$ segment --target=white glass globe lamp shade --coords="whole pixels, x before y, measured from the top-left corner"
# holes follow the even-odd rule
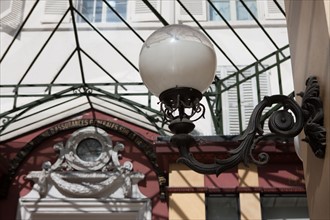
[[[212,44],[208,38],[203,33],[196,29],[186,25],[179,25],[175,24],[166,26],[157,30],[148,37],[143,46],[140,52],[139,63],[140,74],[144,83],[151,93],[158,96],[163,92],[170,89],[179,87],[192,88],[204,93],[208,88],[214,79],[216,68],[216,55]]]

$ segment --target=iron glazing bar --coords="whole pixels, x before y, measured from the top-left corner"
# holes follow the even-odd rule
[[[273,1],[281,12],[284,16],[285,17],[286,17],[286,13],[285,12],[281,6],[278,2],[277,0],[273,0]]]
[[[79,97],[86,96],[89,91],[90,93],[91,89],[89,88],[87,89],[82,85],[75,89],[77,90],[75,91],[79,90],[79,92],[76,92],[72,94],[62,94],[60,98],[76,96]],[[22,95],[22,97],[50,97],[54,95],[47,95],[41,96],[41,95],[39,96],[35,95],[37,96],[29,95],[31,96]],[[98,93],[96,94],[92,93],[88,95],[91,96],[106,96],[106,95]],[[9,98],[9,96],[6,96],[6,98]],[[85,90],[83,91],[80,90]],[[56,99],[55,97],[54,99]],[[42,102],[41,104],[43,104]]]
[[[236,65],[229,57],[221,48],[214,40],[206,31],[203,27],[195,18],[190,12],[184,5],[180,0],[177,0],[177,1],[180,5],[186,12],[194,21],[204,33],[212,42],[220,51],[226,58],[237,71],[240,69],[236,66]]]
[[[85,78],[83,64],[80,49],[80,45],[78,33],[75,19],[74,12],[74,8],[72,0],[69,0],[70,6],[71,17],[73,26],[74,33],[76,45],[78,57],[80,69],[82,80],[83,84],[85,85],[86,83]]]
[[[115,47],[99,30],[87,19],[77,10],[74,7],[74,9],[79,16],[81,16],[86,23],[88,23],[88,25],[102,37],[116,52],[125,60],[138,72],[139,72],[139,69],[126,57],[122,54],[120,50]]]
[[[237,100],[238,106],[237,104],[239,124],[239,128],[240,134],[243,130],[242,125],[242,113],[241,102],[241,98],[240,93],[241,95],[240,88],[240,84],[237,82],[241,81],[239,80],[239,76],[237,73],[236,78],[236,82],[237,86],[236,84],[237,96]]]
[[[81,52],[83,52],[85,56],[86,56],[95,64],[102,70],[113,80],[117,83],[119,83],[119,81],[117,80],[109,73],[97,62],[88,54],[81,48]],[[126,92],[127,90],[123,85],[120,85]]]
[[[47,117],[45,117],[45,118],[34,121],[24,126],[25,127],[27,127],[37,123],[43,121],[47,120],[52,117],[51,115]],[[58,114],[62,114],[66,112],[68,112],[84,105],[86,105],[86,103],[80,105],[70,108],[69,108],[57,113]],[[0,136],[3,136],[19,130],[23,128],[21,127],[14,129],[10,131],[3,133],[0,132]]]
[[[263,73],[268,70],[272,69],[274,67],[278,65],[276,64],[274,64],[267,67],[268,68],[259,71],[259,74]],[[243,83],[248,80],[254,77],[256,75],[254,74],[250,76],[245,79],[240,81],[240,83]],[[234,87],[235,87],[236,84],[234,84],[232,85],[227,87],[226,89],[222,90],[222,92],[226,91]],[[286,58],[286,59],[281,60],[281,63],[289,59],[290,58]]]
[[[18,97],[24,97],[26,98],[29,97],[31,98],[36,97],[34,98],[39,97],[47,97],[53,95],[51,94],[20,94],[16,96]],[[114,93],[113,94],[121,96],[128,96],[126,97],[131,96],[146,96],[150,95],[146,92],[147,93],[121,93],[117,92],[116,94],[116,92]],[[4,95],[0,94],[0,98],[14,98],[15,96],[16,95]],[[82,83],[80,87],[83,86]],[[91,87],[89,86],[91,85],[87,86],[85,87]],[[101,95],[100,93],[99,95]]]
[[[18,29],[14,36],[14,37],[4,53],[0,60],[0,64],[2,62],[6,55],[17,38],[18,36],[21,32],[24,26],[33,12],[35,8],[39,2],[39,0],[36,0],[36,1],[27,15],[27,16],[22,23],[22,24]]]
[[[21,121],[22,120],[26,118],[31,117],[45,111],[61,105],[66,103],[75,99],[77,99],[77,97],[73,97],[75,98],[66,101],[62,103],[59,103],[50,107],[48,107],[46,108],[31,114],[27,115],[23,117],[18,118],[18,117],[26,112],[32,108],[28,108],[16,115],[10,118],[12,119],[6,123],[10,123],[7,125],[5,122],[3,126],[0,126],[0,134],[2,130],[3,130],[12,123]],[[15,129],[14,131],[21,129],[22,127]],[[31,124],[33,124],[32,122]],[[3,135],[5,135],[4,133]]]
[[[115,86],[119,84],[125,86],[144,86],[143,82],[119,82],[117,83],[86,83],[86,85],[101,86]],[[21,84],[17,87],[47,87],[51,84],[46,84],[43,83],[39,84]],[[51,86],[55,87],[76,86],[83,85],[80,83],[58,83]],[[10,88],[12,87],[14,88],[18,85],[14,84],[0,84],[0,88]]]
[[[256,78],[257,90],[257,94],[258,104],[261,100],[261,96],[260,83],[260,77],[259,77],[260,75],[258,66],[256,63],[255,68]]]
[[[275,51],[261,59],[257,62],[258,63],[260,63],[277,54],[278,52],[279,54],[279,51]],[[256,65],[256,63],[253,63],[254,64],[251,64],[238,71],[239,72],[243,72],[251,68],[253,68],[254,65]],[[234,73],[226,77],[219,79],[219,80],[223,82],[224,81],[232,77],[236,74],[239,74],[237,73],[238,72]],[[287,45],[281,48],[280,49],[281,53],[284,50],[289,48],[289,45]],[[282,59],[281,62],[282,62],[288,59],[290,59],[290,56],[286,56],[288,57],[284,57],[283,61]],[[262,70],[263,71],[267,70],[269,69],[269,65],[266,69]],[[277,65],[275,64],[276,65],[271,65],[273,66]]]
[[[151,107],[151,98],[152,96],[150,90],[148,93],[148,107]]]
[[[168,25],[168,23],[160,14],[152,5],[148,0],[142,0],[144,3],[153,13],[159,20],[161,22],[162,22],[163,25],[166,26]]]
[[[141,104],[125,98],[116,94],[111,93],[103,90],[101,88],[93,87],[94,86],[90,87],[93,91],[97,91],[103,94],[104,96],[109,98],[112,99],[132,105],[139,107],[144,108],[154,113],[159,114],[160,114],[159,111],[155,110],[156,109],[149,108],[146,106]]]
[[[52,32],[36,55],[23,75],[17,84],[18,85],[20,85],[24,79],[25,78],[32,67],[41,54],[48,43],[51,39],[62,22],[67,14],[69,10],[69,8],[64,14]],[[17,98],[14,98],[13,107],[14,109],[16,106],[17,102]],[[14,91],[17,96],[18,93],[18,87],[15,87]]]
[[[16,119],[33,108],[39,105],[30,105],[30,106],[26,108],[14,116],[12,117],[8,117],[10,118],[9,120],[5,122],[3,126],[1,126],[0,133],[5,129],[12,123],[15,121],[17,121]]]
[[[156,124],[156,121],[154,116],[151,116],[145,113],[138,108],[137,109],[134,105],[129,107],[134,108],[136,113],[142,115],[149,121],[151,125],[155,127],[155,128],[159,133],[161,135],[166,135],[166,134],[163,129]],[[115,112],[119,114],[123,115],[123,113],[122,111],[117,111],[112,108],[110,108],[106,106],[99,104],[94,104],[96,105],[106,109],[110,111]],[[119,107],[123,108],[130,111],[132,111],[132,110],[128,108],[124,108],[125,107],[116,104],[110,101],[102,99],[104,101],[110,104],[115,105]],[[145,124],[149,124],[144,121],[137,118],[134,118],[134,120],[141,122]],[[130,115],[124,114],[127,117],[132,118],[132,116]],[[161,115],[157,115],[157,116],[161,118]]]
[[[17,108],[18,109],[13,109],[3,113],[4,114],[0,114],[0,118],[4,119],[9,118],[8,123],[5,123],[5,124],[0,131],[0,133],[14,120],[26,112],[30,110],[35,107],[52,100],[62,98],[76,96],[74,97],[79,97],[85,96],[87,95],[85,94],[89,92],[84,91],[84,93],[76,93],[66,94],[66,93],[71,91],[71,92],[80,88],[82,87],[78,86],[75,88],[71,88],[56,94],[57,95],[52,95],[36,101],[30,103]],[[147,110],[161,117],[161,113],[158,111],[141,104],[124,98],[120,96],[104,91],[98,88],[91,88],[89,89],[102,92],[105,94],[97,94],[89,93],[88,96],[92,96],[100,98],[102,96],[107,98],[108,99],[113,99],[119,101],[124,104],[135,108],[139,107]],[[23,108],[23,111],[13,117],[8,117],[9,114],[22,110]],[[152,118],[148,118],[149,122]],[[93,107],[92,105],[92,109],[94,109]]]
[[[226,86],[225,82],[229,79],[233,77],[237,77],[237,75],[241,75],[236,72],[227,77],[222,79],[217,78],[216,77],[214,82],[213,82],[216,87],[216,91],[209,91],[205,92],[205,96],[208,102],[209,102],[209,106],[214,106],[209,109],[212,111],[210,111],[216,131],[222,131],[222,132],[217,134],[222,134],[223,131],[221,127],[222,126],[221,121],[222,123],[221,106],[221,102],[219,107],[215,102],[216,102],[221,98],[221,94],[226,91],[233,88],[237,87],[237,84],[235,83],[229,87]],[[290,56],[282,60],[281,61],[279,55],[277,60],[275,64],[271,65],[267,68],[265,69],[259,70],[259,66],[258,63],[263,61],[273,56],[274,56],[278,55],[279,51],[277,51],[270,54],[263,58],[259,61],[252,64],[240,70],[241,73],[241,71],[245,71],[251,68],[256,68],[256,73],[258,73],[244,79],[239,81],[239,83],[243,83],[248,80],[253,78],[254,76],[259,75],[268,70],[274,67],[279,65],[283,62],[284,62],[290,58]],[[280,49],[282,50],[286,49],[290,45],[288,45]],[[216,101],[212,100],[211,96],[212,97],[216,97],[215,98]],[[216,106],[215,108],[213,107]]]
[[[42,46],[40,50],[38,52],[34,59],[32,61],[27,69],[21,78],[18,83],[18,85],[20,85],[28,73],[29,71],[32,67],[43,51],[44,49],[47,45],[57,30],[60,25],[67,14],[69,10],[69,8],[64,14],[50,35]]]
[[[48,97],[52,95],[53,94],[20,94],[16,96],[18,97],[33,97],[31,98],[36,97]],[[120,96],[148,96],[148,93],[113,93]],[[14,98],[15,96],[16,95],[1,95],[0,93],[0,98]],[[83,86],[82,83],[80,87]],[[91,86],[87,86],[85,87],[89,87]],[[102,94],[97,94],[100,95]],[[64,94],[63,96],[65,96]]]
[[[263,73],[268,70],[276,66],[278,64],[274,64],[267,67],[268,68],[259,71],[259,74]],[[240,81],[239,80],[239,84],[243,83],[252,78],[255,77],[256,74],[254,74],[250,76]],[[226,89],[222,90],[221,89],[221,93],[226,91],[236,86],[238,84],[235,84],[237,83],[233,84],[227,87]],[[289,59],[290,58],[287,58],[285,59],[281,61],[283,62]],[[238,75],[238,73],[234,73],[234,76],[232,75],[233,78],[235,75]]]
[[[43,99],[37,100],[13,110],[8,111],[0,115],[0,118],[5,116],[16,111],[23,110],[21,109],[33,107],[58,98],[70,97],[75,96],[79,97],[87,95],[86,94],[86,92],[82,93],[78,93],[66,94],[68,92],[76,90],[82,87],[81,86],[81,85],[76,86],[76,87],[68,89],[65,91],[51,95],[46,95],[48,96]],[[93,91],[97,91],[101,93],[102,94],[97,94],[89,93],[89,96],[98,97],[107,97],[107,98],[116,100],[127,104],[136,106],[140,107],[157,114],[161,114],[156,110],[152,108],[148,108],[148,107],[139,103],[126,99],[119,95],[116,95],[112,93],[108,92],[96,87],[91,86],[87,87]],[[145,95],[147,94],[142,94]]]
[[[273,56],[279,51],[276,51],[272,53],[261,59],[257,62],[251,64],[236,72],[223,78],[219,79],[219,81],[223,82],[227,80],[232,77],[233,77],[237,74],[239,74],[239,72],[243,72],[251,68],[252,68],[257,64],[255,63],[260,63],[269,58],[272,56]],[[288,59],[290,59],[290,56],[285,57],[283,60],[280,61],[282,62]],[[268,67],[262,70],[263,71],[267,70],[269,69],[269,65]],[[285,46],[288,48],[289,45]],[[226,87],[225,85],[222,86]],[[277,64],[273,65],[274,66]]]
[[[218,94],[216,97],[216,111],[217,109],[216,115],[219,120],[218,119],[217,126],[217,130],[218,134],[222,134],[224,133],[223,126],[223,119],[222,102],[222,94]],[[220,83],[219,86],[221,86]]]
[[[51,88],[53,85],[53,84],[60,74],[71,59],[76,51],[77,51],[76,47],[69,56],[61,67],[60,69],[53,79],[50,83],[48,87],[46,88],[45,93],[48,89],[49,90],[49,94],[51,94]]]
[[[242,4],[244,7],[248,12],[252,18],[253,18],[260,28],[265,34],[275,47],[279,52],[280,49],[268,33],[258,20],[247,6],[243,0],[239,0]],[[285,57],[285,55],[281,52],[283,57]]]
[[[54,85],[46,84],[22,84],[18,86],[21,88],[27,88],[31,87],[44,88],[46,89],[50,87],[50,86],[55,87],[79,87],[83,86],[83,84],[77,83],[69,84],[61,83],[59,84],[52,84]],[[117,88],[119,86],[132,86],[137,87],[139,86],[145,88],[144,84],[142,82],[140,83],[130,82],[122,83],[118,82],[120,83],[88,83],[84,84],[88,87],[93,86],[108,86]],[[44,94],[40,93],[32,93],[26,94],[28,93],[20,94],[8,94],[0,93],[0,97],[5,98],[14,98],[15,96],[20,97],[45,97],[51,95],[51,93]],[[117,89],[115,93],[124,96],[151,96],[151,95],[148,91],[144,92],[129,92],[131,93],[124,92],[120,93]],[[5,85],[0,85],[0,88],[15,88],[17,84],[7,84]]]
[[[205,95],[206,100],[209,107],[210,112],[214,126],[216,134],[223,134],[223,129],[222,122],[223,124],[222,113],[222,99],[221,94],[217,93],[218,87],[222,85],[217,81],[215,84],[215,93],[216,93],[215,97],[212,97],[208,95]]]
[[[15,94],[11,95],[2,95],[1,93],[0,98],[13,98],[18,97],[16,98],[21,97],[42,97],[49,96],[49,94],[23,94],[13,95]]]
[[[208,2],[211,6],[221,18],[229,28],[239,40],[243,45],[249,52],[254,58],[257,62],[258,60],[258,59],[248,46],[246,44],[243,40],[230,24],[227,20],[220,12],[215,6],[212,1],[213,0],[207,0]]]
[[[77,85],[61,91],[57,93],[53,94],[49,96],[49,95],[43,98],[18,107],[12,109],[8,111],[1,113],[0,114],[0,118],[5,117],[9,114],[13,113],[14,112],[22,110],[22,109],[34,107],[41,104],[46,102],[49,101],[59,98],[66,93],[71,92],[76,89],[80,88],[81,86],[82,85]]]
[[[3,130],[7,128],[14,120],[15,122],[15,119],[22,115],[26,112],[30,110],[30,108],[27,108],[25,109],[14,116],[12,117],[5,117],[4,116],[5,120],[2,120],[3,126],[1,126],[0,130],[0,134],[1,134]],[[21,128],[20,126],[19,130]],[[0,118],[2,118],[1,116]]]
[[[281,71],[279,59],[279,55],[277,52],[276,56],[277,64],[279,65],[277,65],[278,81],[280,90],[280,94],[283,94],[282,81],[281,75]]]
[[[80,97],[74,97],[72,98],[67,100],[63,102],[59,103],[56,104],[43,109],[35,112],[31,114],[27,115],[16,120],[15,121],[15,122],[19,122],[19,121],[24,119],[27,118],[32,117],[30,116],[38,115],[38,114],[51,109],[62,105],[70,102],[76,100],[74,99],[82,98]]]
[[[216,94],[213,100],[212,108],[210,110],[215,128],[216,133],[218,134],[222,134],[223,133],[223,129],[222,122],[223,124],[222,109],[222,94],[221,94],[217,92],[222,85],[218,80],[215,84],[215,88]],[[211,101],[211,97],[207,100]],[[206,97],[208,97],[207,95]]]
[[[93,103],[92,103],[89,95],[87,93],[86,97],[88,101],[88,103],[90,107],[90,108],[92,111],[93,119],[95,120],[96,119],[95,110],[94,112],[94,107]]]
[[[102,0],[104,4],[105,3],[107,6],[107,7],[111,9],[116,15],[130,30],[144,43],[144,39],[128,24],[124,18],[122,18],[122,16],[109,4],[108,0]]]

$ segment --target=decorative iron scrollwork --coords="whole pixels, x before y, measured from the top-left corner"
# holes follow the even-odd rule
[[[323,114],[322,103],[319,97],[319,86],[315,77],[310,77],[306,83],[307,88],[303,95],[302,106],[301,108],[295,100],[287,96],[281,95],[275,95],[264,98],[254,109],[247,127],[243,135],[239,138],[240,144],[236,149],[229,151],[229,157],[225,159],[215,159],[215,163],[205,164],[197,161],[189,150],[190,147],[198,144],[198,141],[192,136],[182,130],[174,131],[175,134],[171,137],[171,144],[179,149],[180,155],[178,162],[184,163],[194,171],[205,174],[214,174],[218,175],[242,162],[246,165],[251,162],[260,165],[266,164],[269,159],[269,155],[264,152],[259,153],[256,159],[253,152],[260,141],[270,137],[274,137],[279,136],[288,138],[297,136],[304,127],[306,136],[304,140],[310,144],[316,156],[320,158],[324,157],[325,147],[325,138],[326,132],[323,126]],[[274,104],[280,104],[283,108],[275,112],[270,116],[268,126],[271,132],[264,135],[264,130],[262,120],[262,113],[265,108]]]
[[[205,106],[199,102],[202,98],[202,93],[197,90],[191,88],[181,87],[170,89],[163,92],[159,97],[161,105],[161,110],[164,114],[164,122],[170,122],[178,118],[181,120],[184,118],[189,118],[192,122],[197,120],[204,116],[205,110]],[[198,115],[196,118],[192,119],[197,113]],[[190,111],[189,113],[187,112],[188,108]]]
[[[93,89],[87,86],[81,86],[79,87],[74,89],[73,92],[73,93],[78,94],[78,93],[81,94],[91,94],[93,93]]]
[[[311,77],[306,80],[306,89],[304,93],[296,94],[302,96],[302,107],[305,119],[304,131],[306,136],[303,140],[308,143],[311,147],[315,155],[320,158],[324,158],[325,154],[326,140],[326,131],[323,125],[324,112],[323,111],[323,105],[322,101],[319,96],[320,92],[320,88],[316,77]]]

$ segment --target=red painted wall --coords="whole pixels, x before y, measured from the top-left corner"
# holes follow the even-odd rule
[[[60,142],[65,142],[71,132],[62,133],[63,132],[43,142],[30,154],[20,167],[11,185],[6,199],[0,199],[0,220],[14,220],[16,217],[17,206],[19,197],[26,195],[31,189],[33,183],[25,179],[25,176],[31,171],[39,171],[44,161],[56,162],[57,154],[53,149],[54,144]],[[130,141],[115,134],[109,133],[113,143],[120,142],[125,145],[125,150],[122,154],[122,158],[120,162],[130,161],[133,163],[134,171],[138,171],[145,174],[145,179],[139,183],[140,191],[145,195],[152,200],[152,204],[153,208],[152,212],[153,218],[158,220],[168,219],[168,210],[167,203],[160,200],[158,179],[156,174],[153,170],[151,164],[145,155]],[[30,133],[23,136],[0,144],[0,150],[2,158],[1,162],[0,177],[4,175],[8,169],[8,162],[14,158],[19,150],[35,137],[50,127],[48,127]],[[101,113],[96,113],[98,119],[109,120],[126,127],[138,133],[142,136],[150,141],[152,141],[156,139],[157,134],[153,132]],[[91,113],[85,113],[79,118],[91,118]]]
[[[260,149],[270,153],[271,159],[270,163],[266,166],[258,168],[259,176],[259,183],[260,187],[257,189],[243,189],[238,186],[237,169],[233,169],[222,174],[218,178],[214,175],[205,175],[205,187],[200,191],[213,193],[228,192],[235,193],[246,190],[262,192],[264,190],[271,192],[305,192],[302,168],[302,164],[298,159],[294,152],[292,144],[280,146],[269,145],[267,144]],[[18,198],[27,194],[31,189],[32,183],[24,178],[29,171],[40,170],[43,162],[48,161],[55,162],[57,158],[57,154],[53,149],[54,144],[60,142],[65,142],[70,133],[74,131],[60,133],[44,141],[31,153],[20,167],[10,187],[8,195],[6,199],[0,199],[0,220],[15,220]],[[125,145],[125,150],[122,154],[122,158],[120,162],[123,163],[128,160],[132,162],[135,171],[139,171],[145,174],[145,180],[139,183],[140,191],[145,195],[152,200],[153,211],[152,211],[153,219],[158,220],[168,219],[168,203],[160,200],[158,179],[156,174],[152,168],[152,165],[144,154],[137,148],[135,144],[126,138],[110,132],[113,143],[120,142]],[[167,171],[170,163],[174,163],[178,157],[177,149],[171,148],[167,142],[157,142],[157,133],[151,131],[111,116],[96,112],[97,119],[106,120],[119,124],[137,133],[150,142],[156,144],[154,149],[157,153],[157,160],[162,170]],[[12,140],[0,143],[0,179],[8,171],[9,161],[15,157],[18,151],[34,138],[54,125],[53,124]],[[213,161],[214,157],[220,156],[229,150],[236,147],[237,143],[231,142],[225,143],[208,143],[207,146],[203,146],[192,148],[192,152],[196,153],[200,160]],[[94,118],[90,111],[73,118],[88,119]]]

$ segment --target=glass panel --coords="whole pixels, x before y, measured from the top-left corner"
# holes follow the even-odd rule
[[[108,1],[108,2],[112,8],[116,10],[125,20],[127,16],[127,1],[125,0],[111,0],[113,1]],[[107,22],[119,22],[121,21],[119,17],[109,8],[107,8],[107,12],[106,19]]]
[[[84,161],[89,161],[87,162],[95,161],[99,158],[102,152],[102,145],[100,141],[94,138],[86,138],[79,142],[79,143],[76,149],[76,153],[79,158]]]
[[[102,0],[96,0],[95,11],[94,22],[102,22]]]
[[[217,194],[215,195],[208,195],[206,201],[207,202],[206,219],[211,220],[239,220],[240,218],[239,212],[238,197],[236,194],[225,194],[221,195]]]
[[[82,6],[81,11],[82,9],[82,13],[89,21],[93,21],[93,17],[94,5],[94,1],[87,0],[89,1],[83,0],[82,2]],[[85,22],[82,20],[81,18],[81,22]]]
[[[262,196],[261,200],[262,212],[262,219],[265,220],[308,220],[309,218],[307,200],[305,196],[295,195],[285,195],[287,196],[279,195],[265,195],[267,196]]]
[[[237,20],[251,20],[253,19],[249,12],[247,10],[240,1],[236,0],[236,6]],[[256,0],[245,0],[244,2],[249,9],[256,18],[257,18],[257,5]]]
[[[230,20],[231,19],[230,10],[230,1],[228,0],[214,0],[212,1],[214,5],[219,11],[223,17],[225,17],[226,20]],[[222,19],[218,14],[213,8],[214,7],[210,6],[210,20],[215,21],[221,21]]]

